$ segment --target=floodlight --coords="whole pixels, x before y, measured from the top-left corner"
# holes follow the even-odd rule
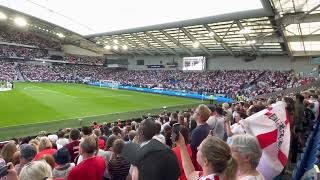
[[[256,41],[254,40],[250,40],[252,41],[248,41],[245,43],[251,45],[256,43]]]
[[[112,41],[116,44],[118,44],[118,40],[116,39],[115,39]]]
[[[208,36],[209,34],[209,37],[213,37],[214,35],[214,33],[213,32],[209,32]]]
[[[124,45],[122,46],[123,50],[127,50],[128,48],[128,46],[126,45]]]
[[[113,48],[114,50],[118,50],[118,46],[116,45],[114,45]]]
[[[104,48],[108,50],[112,49],[111,48],[111,46],[109,45],[105,45]]]
[[[0,20],[6,20],[8,18],[7,15],[2,12],[0,12]]]
[[[252,31],[250,27],[245,27],[239,31],[239,34],[250,34]]]
[[[200,45],[201,44],[197,41],[193,43],[193,47],[196,48],[198,48]]]
[[[57,36],[60,38],[64,38],[65,36],[65,35],[61,33],[57,33]]]
[[[27,21],[23,18],[21,17],[17,17],[14,19],[14,23],[18,26],[21,27],[25,27],[27,25]]]

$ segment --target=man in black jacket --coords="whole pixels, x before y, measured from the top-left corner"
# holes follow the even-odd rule
[[[154,121],[147,119],[142,122],[140,126],[138,131],[142,141],[143,142],[137,152],[135,162],[132,164],[137,167],[138,180],[177,180],[180,175],[180,171],[178,162],[177,158],[173,152],[166,146],[157,140],[151,138],[156,134],[156,125]]]

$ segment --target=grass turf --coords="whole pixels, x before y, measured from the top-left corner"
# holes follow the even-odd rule
[[[52,83],[14,83],[14,90],[6,92],[0,92],[0,140],[8,139],[14,137],[19,137],[27,135],[33,135],[42,130],[52,132],[65,127],[78,127],[84,124],[88,124],[93,121],[104,122],[109,122],[117,120],[119,118],[124,119],[135,118],[147,113],[161,113],[163,105],[169,107],[169,110],[178,110],[193,107],[200,103],[199,100],[153,94],[122,90],[115,90],[78,84]],[[81,123],[78,119],[82,119]]]

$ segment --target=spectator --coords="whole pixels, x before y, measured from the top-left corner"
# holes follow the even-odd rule
[[[31,139],[29,142],[29,144],[34,146],[35,147],[37,152],[39,152],[39,144],[40,142],[36,139]]]
[[[177,144],[180,149],[181,156],[183,168],[186,175],[187,179],[192,180],[198,180],[196,179],[205,180],[228,179],[236,179],[237,168],[238,166],[236,159],[232,156],[230,148],[225,142],[216,137],[212,136],[208,137],[200,144],[199,149],[197,153],[197,161],[200,165],[203,171],[196,171],[189,156],[186,144],[184,139],[182,135],[180,134],[178,139]]]
[[[52,177],[52,170],[50,166],[46,161],[42,160],[40,161],[32,161],[32,162],[25,165],[22,169],[20,173],[19,179],[22,180],[40,180],[47,179]]]
[[[192,159],[194,163],[195,164],[196,164],[196,160],[197,150],[198,147],[201,143],[208,135],[210,131],[210,127],[206,122],[210,116],[211,112],[209,108],[205,105],[204,106],[203,104],[198,106],[194,114],[194,117],[198,125],[197,126],[193,131],[191,135],[191,142],[190,146],[192,150]],[[197,170],[201,167],[197,166],[196,166]]]
[[[120,139],[122,137],[122,133],[121,129],[117,126],[114,126],[112,129],[112,134],[119,137]]]
[[[71,162],[75,162],[76,159],[79,155],[79,148],[80,140],[79,142],[80,136],[80,131],[77,129],[72,129],[70,133],[70,138],[69,136],[70,141],[71,142],[63,147],[67,148],[70,154],[71,160]]]
[[[136,131],[132,130],[128,133],[129,141],[132,142],[136,135]]]
[[[82,139],[91,135],[92,133],[92,128],[88,126],[83,126],[81,129],[82,137],[80,141],[82,141]]]
[[[15,143],[12,141],[11,141],[5,145],[4,146],[1,151],[1,158],[7,163],[11,162],[13,161],[13,157],[14,153],[18,150]]]
[[[141,124],[139,128],[139,136],[141,136],[142,141],[141,148],[137,151],[136,156],[136,160],[133,165],[134,165],[132,176],[133,179],[146,180],[177,180],[180,175],[179,166],[177,159],[173,152],[167,147],[160,142],[151,138],[156,134],[156,124],[151,120],[144,120]]]
[[[58,130],[57,137],[58,135],[58,140],[56,141],[57,147],[57,149],[59,149],[63,147],[64,146],[69,143],[69,140],[65,138],[65,131],[61,130],[59,132]]]
[[[93,133],[98,139],[98,141],[99,149],[103,149],[101,150],[105,149],[105,142],[102,138],[101,140],[101,133],[100,129],[95,129],[94,128]]]
[[[226,120],[225,122],[225,126],[226,132],[228,137],[227,142],[229,145],[231,142],[231,137],[234,135],[241,134],[245,134],[245,131],[242,124],[240,123],[242,123],[241,119],[242,121],[241,115],[238,113],[237,113],[234,118],[236,123],[235,123],[232,125],[230,125],[230,121]]]
[[[238,167],[238,171],[237,175],[239,180],[248,180],[252,179],[259,180],[264,180],[264,178],[260,172],[256,170],[257,167],[259,163],[262,153],[259,145],[255,137],[252,136],[247,134],[243,134],[245,135],[236,135],[232,137],[231,149],[233,157],[236,159],[239,165]]]
[[[53,156],[48,154],[43,155],[40,159],[41,160],[45,160],[50,166],[52,170],[55,168],[56,164]]]
[[[71,157],[69,152],[67,148],[60,148],[53,156],[55,161],[57,165],[53,170],[53,178],[61,178],[66,179],[66,178],[68,174],[75,165],[74,163],[70,163],[71,161]]]
[[[154,138],[152,139],[155,139],[164,144],[166,144],[166,140],[164,136],[161,134],[160,135],[161,128],[161,124],[157,122],[156,123],[156,135],[152,137]]]
[[[108,171],[111,178],[109,179],[112,180],[126,180],[127,177],[129,173],[130,165],[120,154],[125,144],[125,143],[122,139],[118,139],[114,141],[112,148],[113,152],[111,160],[108,163]]]
[[[20,174],[21,170],[25,165],[29,163],[33,160],[37,153],[37,151],[35,147],[29,144],[22,144],[20,147],[20,163],[16,165],[15,164],[15,169],[18,175]]]
[[[39,147],[39,151],[35,157],[34,160],[36,161],[40,159],[41,159],[42,156],[47,155],[53,155],[56,151],[57,150],[52,148],[52,144],[48,137],[41,137],[40,140]]]
[[[191,159],[192,155],[192,151],[189,143],[189,132],[188,128],[184,126],[180,126],[180,132],[181,134],[184,138],[188,153],[188,154]],[[182,180],[187,180],[187,178],[184,172],[182,164],[181,156],[180,152],[180,148],[177,146],[172,149],[173,153],[174,152],[178,159],[180,170],[181,175],[180,175],[179,179]]]
[[[83,140],[80,144],[80,153],[83,157],[83,161],[71,170],[67,178],[69,180],[101,180],[103,177],[106,166],[105,160],[101,157],[97,156],[96,155],[98,149],[98,143],[95,137],[91,136],[86,136],[88,137],[83,138]]]

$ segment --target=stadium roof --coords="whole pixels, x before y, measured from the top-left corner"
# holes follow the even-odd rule
[[[247,56],[282,55],[287,54],[294,56],[311,56],[320,55],[320,23],[319,0],[247,0],[248,2],[233,0],[218,1],[195,1],[194,3],[177,0],[173,1],[161,1],[161,5],[156,1],[152,4],[148,1],[138,1],[135,7],[133,1],[127,2],[122,6],[108,2],[108,6],[98,0],[84,1],[71,1],[31,0],[1,0],[0,4],[8,7],[0,7],[0,11],[10,12],[13,17],[16,12],[9,7],[21,11],[23,16],[30,19],[29,29],[38,31],[56,36],[58,32],[65,35],[64,41],[73,43],[85,48],[106,54],[131,55],[200,55],[213,56],[218,55]],[[60,16],[70,21],[66,25],[62,23],[53,21]],[[37,8],[43,9],[42,14],[35,14]],[[79,34],[92,34],[90,33],[103,32],[87,36],[83,36]],[[29,3],[29,6],[21,6],[20,2]],[[79,27],[88,29],[80,32]],[[173,21],[168,17],[177,17]],[[211,6],[214,13],[210,14]],[[78,18],[87,20],[82,22]],[[123,3],[121,0],[114,3]],[[70,9],[78,9],[76,12]],[[156,20],[157,15],[160,19]]]

